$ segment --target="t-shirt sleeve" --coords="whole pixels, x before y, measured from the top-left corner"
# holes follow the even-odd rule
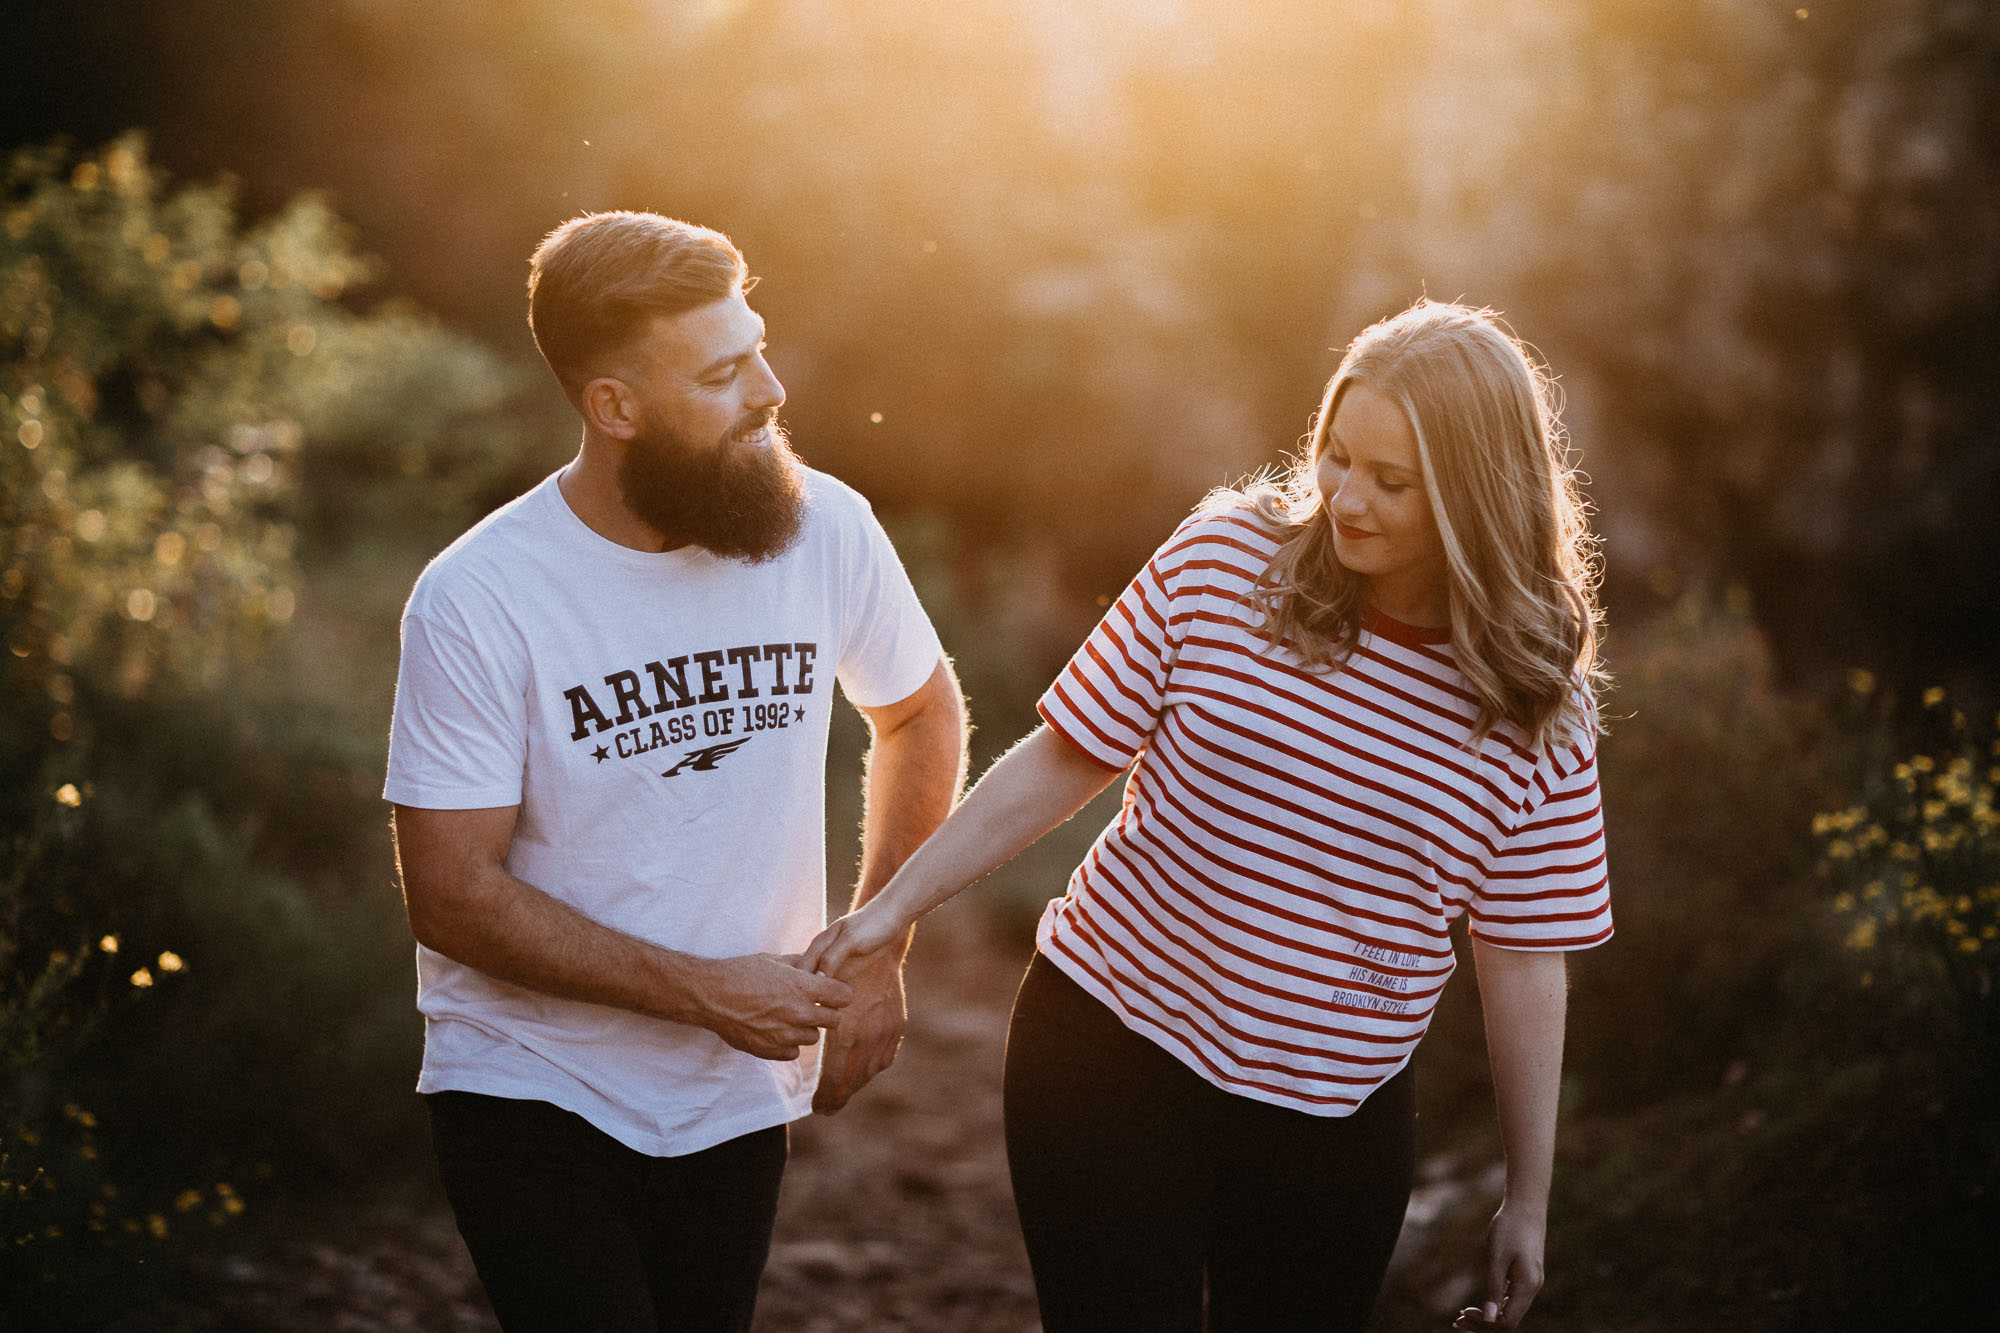
[[[871,510],[863,508],[861,556],[850,576],[850,604],[854,610],[836,668],[837,679],[849,700],[858,707],[880,707],[908,698],[928,680],[943,656],[941,643],[890,540]]]
[[[1089,758],[1117,770],[1129,766],[1145,747],[1163,710],[1168,678],[1181,643],[1170,571],[1181,564],[1187,537],[1185,524],[1138,573],[1038,701],[1038,711],[1049,727]]]
[[[1607,940],[1612,933],[1605,844],[1594,737],[1561,748],[1553,761],[1537,766],[1532,796],[1524,821],[1494,859],[1486,880],[1468,908],[1472,933],[1488,943],[1510,948],[1563,950],[1587,948]]]
[[[385,798],[398,804],[431,809],[478,809],[518,805],[522,798],[526,747],[524,694],[492,652],[480,652],[464,638],[421,614],[407,613],[403,621],[401,656],[391,731]]]

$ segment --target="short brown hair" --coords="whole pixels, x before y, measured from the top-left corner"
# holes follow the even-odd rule
[[[618,211],[579,215],[546,235],[530,260],[528,323],[538,348],[572,401],[578,402],[583,385],[600,370],[603,357],[628,342],[642,322],[654,316],[672,316],[733,295],[747,288],[747,268],[742,255],[726,236],[711,229],[646,212]]]

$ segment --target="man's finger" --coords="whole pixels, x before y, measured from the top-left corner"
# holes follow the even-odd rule
[[[838,1008],[847,1006],[853,999],[853,989],[846,983],[830,975],[815,973],[803,973],[801,980],[806,996],[819,1004]]]
[[[852,1065],[852,1044],[835,1033],[828,1041],[822,1060],[820,1077],[813,1101],[813,1111],[818,1114],[831,1115],[843,1107],[851,1094],[849,1088]]]

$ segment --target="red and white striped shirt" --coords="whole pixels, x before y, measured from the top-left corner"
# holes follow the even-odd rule
[[[1198,514],[1182,524],[1125,591],[1038,703],[1047,725],[1093,760],[1121,770],[1137,759],[1121,810],[1040,921],[1038,945],[1063,971],[1143,1034],[1224,1090],[1319,1115],[1344,1116],[1408,1062],[1455,964],[1448,928],[1464,912],[1478,938],[1507,948],[1568,950],[1598,944],[1612,933],[1593,735],[1533,752],[1522,730],[1504,723],[1472,749],[1476,705],[1455,665],[1446,631],[1414,628],[1371,613],[1352,656],[1332,674],[1309,674],[1292,651],[1272,648],[1246,600],[1278,543],[1248,511]]]

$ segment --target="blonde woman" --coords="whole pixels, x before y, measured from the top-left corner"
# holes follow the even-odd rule
[[[1595,757],[1598,624],[1591,545],[1544,374],[1489,312],[1427,301],[1357,336],[1327,388],[1305,453],[1283,483],[1215,494],[1155,554],[1039,702],[1044,724],[1004,756],[877,897],[816,939],[806,963],[842,977],[903,944],[913,920],[1013,856],[1129,769],[1123,808],[1044,916],[1010,1029],[1005,1085],[1007,1145],[1019,1211],[1047,1331],[1364,1329],[1409,1199],[1415,1100],[1408,1063],[1455,963],[1448,928],[1468,916],[1506,1157],[1506,1194],[1489,1232],[1484,1304],[1461,1314],[1458,1328],[1515,1327],[1541,1286],[1565,1008],[1565,954],[1611,934]]]

